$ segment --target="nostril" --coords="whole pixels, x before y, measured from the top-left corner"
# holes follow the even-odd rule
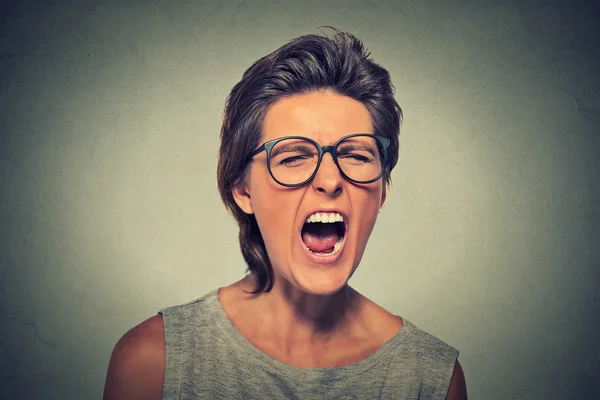
[[[325,185],[316,185],[318,186],[316,190],[322,193],[330,193],[330,192],[335,195],[339,194],[341,191],[341,184],[337,184],[335,188],[333,190],[329,190],[323,187]]]

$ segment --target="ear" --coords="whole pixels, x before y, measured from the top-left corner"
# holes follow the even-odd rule
[[[238,206],[247,214],[254,214],[253,210],[250,193],[248,189],[248,185],[243,182],[234,187],[232,193],[233,197]]]

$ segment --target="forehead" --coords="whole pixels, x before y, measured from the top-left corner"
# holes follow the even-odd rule
[[[311,138],[322,144],[331,144],[341,137],[353,133],[374,133],[368,109],[361,103],[351,98],[337,94],[331,91],[317,91],[281,98],[272,105],[266,113],[263,125],[263,133],[262,142],[284,136],[298,135]]]

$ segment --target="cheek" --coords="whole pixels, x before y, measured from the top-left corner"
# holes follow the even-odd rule
[[[259,222],[270,226],[280,224],[288,212],[287,208],[290,208],[289,200],[285,193],[269,184],[262,181],[260,186],[256,185],[251,197],[253,207],[256,217]]]
[[[261,166],[253,169],[250,178],[250,196],[253,209],[260,227],[261,222],[264,224],[269,222],[269,220],[275,218],[274,214],[277,213],[278,208],[276,204],[280,202],[277,187],[275,187],[276,183],[272,181],[266,169]]]
[[[267,254],[274,268],[284,265],[288,259],[293,239],[293,224],[291,216],[293,213],[282,205],[272,208],[271,206],[274,202],[272,199],[266,203],[272,204],[262,209],[262,213],[256,215],[257,220],[259,227],[267,252]]]
[[[362,210],[363,219],[361,217],[361,228],[359,234],[369,236],[375,224],[377,216],[377,211],[373,211],[375,207],[368,207]],[[373,203],[374,206],[378,203]]]
[[[375,224],[377,217],[381,201],[381,190],[376,187],[371,191],[365,193],[365,194],[359,202],[360,206],[359,208],[360,224],[358,235],[364,238],[368,238]]]
[[[252,198],[254,212],[264,241],[270,256],[274,257],[276,253],[282,251],[289,246],[293,229],[294,219],[296,207],[294,207],[295,201],[290,194],[264,184],[257,190]]]

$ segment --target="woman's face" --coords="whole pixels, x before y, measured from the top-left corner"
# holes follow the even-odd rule
[[[370,184],[356,184],[343,179],[329,152],[324,155],[320,166],[313,180],[304,186],[291,188],[279,185],[270,176],[266,162],[266,152],[264,151],[254,157],[245,187],[239,187],[234,192],[234,198],[243,211],[255,214],[275,274],[275,286],[282,278],[304,292],[322,295],[333,294],[342,288],[351,277],[359,263],[375,223],[378,212],[385,199],[385,190],[382,178]],[[282,98],[272,105],[265,116],[261,143],[284,136],[303,136],[314,140],[321,145],[332,145],[341,137],[354,133],[373,133],[372,123],[367,108],[356,100],[328,91],[315,91],[309,93]],[[302,230],[307,218],[317,210],[339,210],[344,219],[346,229],[342,246],[333,256],[324,257],[311,253],[303,240]]]

